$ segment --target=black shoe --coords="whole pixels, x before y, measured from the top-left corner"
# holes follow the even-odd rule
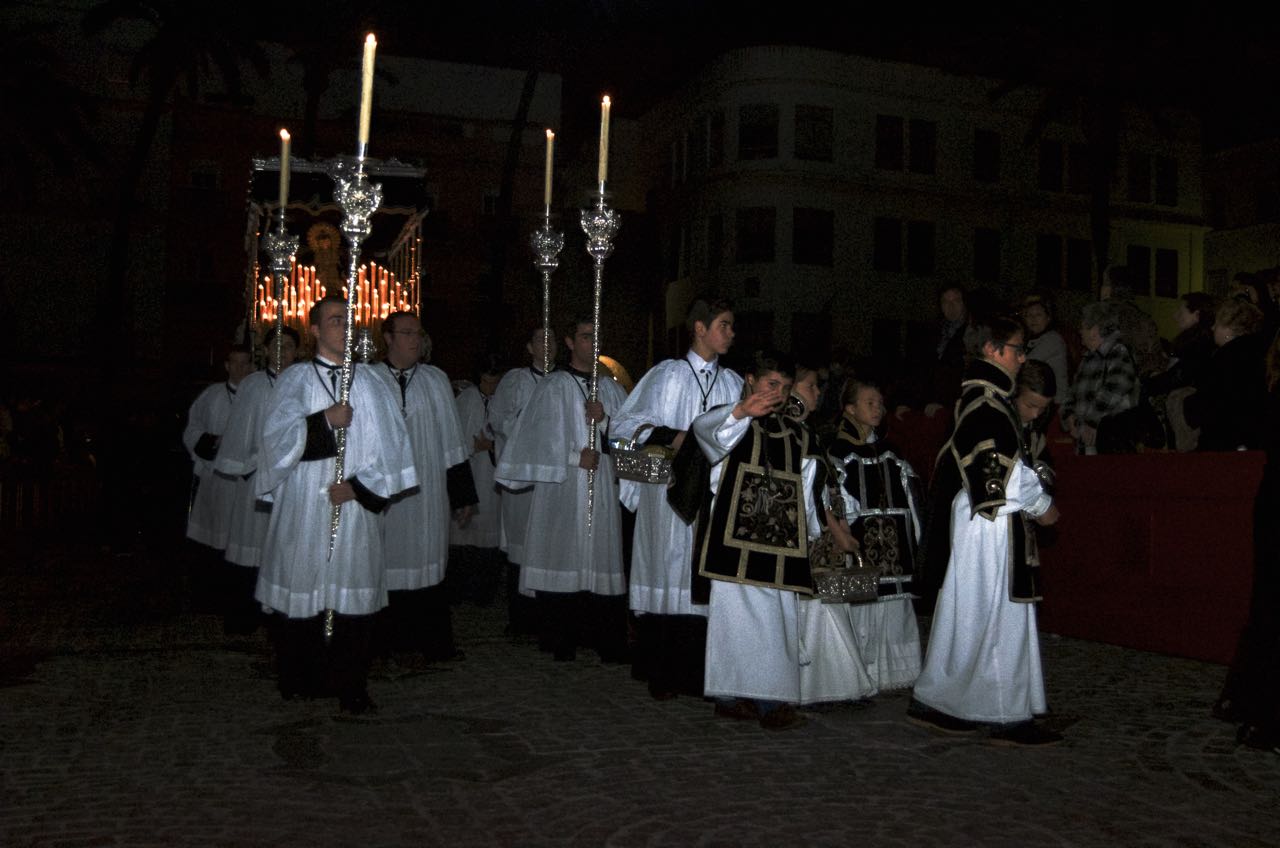
[[[907,720],[920,726],[950,734],[965,734],[975,732],[979,727],[978,723],[952,716],[924,705],[914,699],[908,704],[907,715]]]
[[[374,713],[378,710],[376,703],[371,699],[366,690],[344,694],[339,697],[339,706],[341,712],[353,715],[363,715],[367,713]]]
[[[759,722],[762,728],[769,730],[784,730],[802,726],[807,723],[807,718],[790,705],[785,704],[771,710],[760,717]]]
[[[996,745],[1019,746],[1037,746],[1041,747],[1055,745],[1064,740],[1062,734],[1048,729],[1034,721],[1025,721],[1012,724],[994,726],[989,733],[989,741]]]
[[[1241,726],[1237,734],[1237,740],[1238,744],[1254,749],[1280,754],[1280,736],[1273,731],[1268,731],[1257,725],[1246,725]]]
[[[1216,700],[1211,709],[1211,713],[1212,717],[1225,722],[1232,723],[1237,723],[1242,720],[1238,710],[1235,706],[1233,701],[1225,697]]]
[[[760,714],[755,703],[746,699],[737,699],[730,702],[716,701],[713,712],[716,717],[740,721],[749,720],[760,720]]]

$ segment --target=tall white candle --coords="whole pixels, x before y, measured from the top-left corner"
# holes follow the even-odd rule
[[[368,143],[371,112],[374,68],[374,60],[377,42],[375,37],[371,32],[365,39],[362,67],[362,82],[359,121],[358,145],[362,153]]]
[[[544,187],[544,205],[549,208],[551,204],[552,190],[553,150],[555,134],[552,130],[546,129],[546,153]]]
[[[606,182],[608,155],[609,125],[611,102],[609,97],[605,96],[602,101],[602,113],[600,129],[599,148],[598,182],[602,184]]]
[[[280,131],[281,145],[279,184],[279,205],[282,210],[287,206],[290,174],[289,170],[291,138],[287,130],[283,129]]]

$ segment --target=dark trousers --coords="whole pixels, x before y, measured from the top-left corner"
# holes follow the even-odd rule
[[[704,688],[707,619],[701,616],[682,615],[640,614],[636,619],[637,641],[632,673],[634,678],[647,681],[651,693],[655,696],[683,694],[701,698]]]
[[[374,615],[352,616],[335,614],[332,638],[326,643],[324,637],[324,615],[303,619],[292,619],[278,614],[272,617],[270,631],[276,650],[280,692],[284,697],[336,695],[341,698],[348,698],[365,693],[371,660]]]
[[[380,614],[378,638],[378,654],[385,655],[399,652],[419,653],[430,662],[452,659],[457,653],[453,632],[449,590],[444,583],[415,590],[389,591],[389,607]]]
[[[450,546],[447,576],[445,582],[450,588],[450,596],[453,603],[465,602],[484,607],[492,606],[498,596],[502,582],[506,557],[496,548],[485,548],[474,546]]]
[[[542,622],[540,630],[540,642],[544,648],[553,652],[557,659],[572,659],[579,647],[593,648],[605,662],[624,662],[628,656],[627,635],[627,595],[604,596],[586,592],[564,593],[538,591],[537,599]]]
[[[518,587],[521,565],[508,561],[505,570],[505,583],[508,602],[508,613],[509,621],[506,634],[514,636],[527,635],[538,635],[540,626],[540,619],[535,598],[520,594]]]

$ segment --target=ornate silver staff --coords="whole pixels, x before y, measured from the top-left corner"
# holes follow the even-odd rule
[[[274,276],[274,296],[276,303],[275,330],[275,366],[278,375],[282,358],[282,345],[284,321],[284,286],[291,267],[291,259],[298,251],[299,241],[298,236],[290,236],[284,229],[284,211],[283,206],[279,211],[277,231],[266,233],[262,240],[263,250],[270,259],[269,266]]]
[[[344,176],[349,160],[339,159],[334,176],[337,185],[335,196],[344,213],[341,229],[349,245],[350,258],[348,271],[343,362],[340,374],[338,404],[348,405],[354,369],[355,335],[355,305],[359,287],[359,269],[360,247],[371,231],[371,218],[382,202],[382,185],[369,183],[364,171],[365,157],[361,155],[356,158],[352,176]],[[334,428],[336,448],[334,484],[341,484],[345,478],[346,427]],[[328,559],[332,558],[341,517],[342,504],[332,506]],[[334,609],[326,609],[324,615],[324,636],[326,643],[332,638],[334,623]]]
[[[592,310],[593,332],[591,375],[589,390],[589,401],[598,401],[600,330],[600,313],[604,263],[612,251],[612,240],[620,226],[620,218],[617,212],[607,206],[604,179],[599,181],[599,191],[594,207],[581,211],[581,227],[587,237],[587,251],[595,263]],[[588,535],[592,529],[594,498],[595,470],[588,471],[588,504],[587,521]],[[598,442],[598,423],[592,420],[589,424],[588,448],[596,450]]]
[[[550,318],[550,276],[558,266],[558,255],[564,245],[564,235],[551,227],[551,209],[549,204],[545,208],[543,226],[532,233],[531,243],[536,256],[534,264],[541,271],[543,283],[542,298],[542,321],[544,346],[543,361],[543,373],[550,373],[552,354]]]
[[[285,128],[280,131],[281,145],[279,180],[278,230],[273,234],[268,232],[263,239],[263,250],[270,258],[270,267],[273,273],[276,320],[275,351],[276,371],[280,369],[284,320],[283,308],[284,296],[284,281],[290,270],[290,260],[297,252],[299,241],[296,236],[290,237],[285,230],[285,216],[287,204],[290,173],[290,154],[291,136]]]
[[[357,151],[354,161],[341,156],[335,161],[332,174],[336,184],[335,198],[343,210],[342,231],[349,244],[349,263],[346,304],[343,360],[340,377],[338,403],[342,405],[348,404],[354,368],[353,355],[355,332],[355,305],[358,292],[360,247],[371,231],[371,218],[381,204],[383,186],[370,184],[364,171],[368,146],[376,38],[371,32],[364,43]],[[345,478],[346,427],[334,429],[336,448],[334,485],[341,484]],[[341,517],[341,504],[332,506],[328,559],[332,558]],[[324,638],[327,643],[333,636],[335,610],[329,608],[324,611]]]
[[[335,196],[344,213],[341,229],[349,245],[349,265],[347,287],[344,351],[337,402],[343,405],[348,404],[354,368],[355,308],[359,287],[359,265],[361,244],[371,232],[371,217],[381,204],[382,185],[370,183],[365,174],[365,158],[361,154],[356,159],[350,175],[345,175],[350,160],[340,160],[334,179],[337,184]],[[344,482],[346,431],[344,427],[334,429],[337,452],[335,460],[335,485]],[[331,516],[331,531],[328,555],[332,558],[341,515],[341,505],[334,505]]]

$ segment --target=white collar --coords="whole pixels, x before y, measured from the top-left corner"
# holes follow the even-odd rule
[[[686,355],[686,359],[696,372],[700,372],[704,369],[709,369],[714,372],[717,368],[718,356],[709,361],[704,360],[697,353],[690,349]]]

